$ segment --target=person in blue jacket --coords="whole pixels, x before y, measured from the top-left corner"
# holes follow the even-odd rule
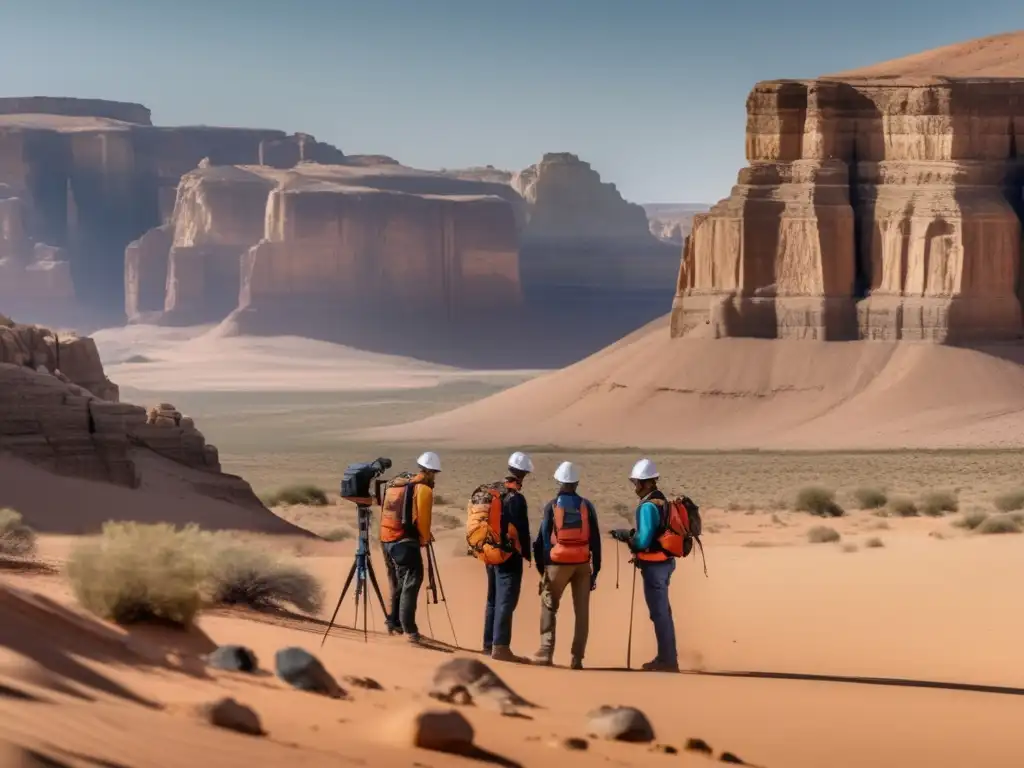
[[[640,502],[635,513],[636,527],[634,531],[619,529],[611,531],[610,536],[626,544],[635,555],[635,564],[639,569],[642,577],[645,599],[654,628],[657,641],[657,657],[641,666],[646,671],[679,672],[675,628],[669,596],[669,585],[676,565],[674,556],[668,553],[663,544],[672,533],[667,524],[668,500],[657,486],[659,474],[653,461],[643,458],[634,465],[630,478]]]

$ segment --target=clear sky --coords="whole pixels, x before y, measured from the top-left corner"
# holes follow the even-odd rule
[[[550,151],[576,152],[635,202],[713,202],[727,194],[743,161],[744,101],[751,86],[760,79],[813,76],[848,69],[966,39],[1024,28],[1024,2],[1017,0],[627,0],[110,0],[1,0],[0,89],[4,95],[62,95],[136,101],[151,107],[156,124],[221,124],[308,132],[351,153],[384,153],[412,166],[431,168],[486,165],[518,170]]]

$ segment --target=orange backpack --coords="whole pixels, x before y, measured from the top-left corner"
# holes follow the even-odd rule
[[[502,507],[506,496],[515,489],[504,482],[499,482],[480,486],[474,490],[467,506],[466,540],[470,551],[475,557],[487,565],[499,565],[505,562],[516,552],[522,552],[515,526],[508,523],[506,532],[502,533]]]
[[[688,497],[684,495],[666,502],[656,501],[659,508],[663,510],[663,532],[658,538],[659,545],[670,556],[678,558],[688,556],[692,551],[695,540],[701,552],[705,575],[708,575],[700,536],[703,530],[699,507]]]
[[[590,508],[588,502],[581,499],[579,503],[580,525],[575,527],[565,527],[565,520],[566,509],[559,502],[557,497],[552,511],[553,519],[551,538],[550,560],[554,564],[582,564],[590,561]]]

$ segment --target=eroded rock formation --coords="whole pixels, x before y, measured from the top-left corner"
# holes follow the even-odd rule
[[[713,335],[829,339],[904,339],[943,342],[1013,339],[1021,337],[1021,309],[1017,294],[1021,256],[1021,183],[1019,169],[1024,123],[1018,116],[1024,92],[1024,79],[872,79],[853,76],[844,79],[763,82],[755,86],[747,101],[747,168],[742,170],[730,196],[696,219],[685,246],[672,313],[672,334],[678,336],[710,322]]]

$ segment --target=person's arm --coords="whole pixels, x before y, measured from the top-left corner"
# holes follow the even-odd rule
[[[416,484],[414,502],[416,506],[416,523],[419,533],[420,546],[425,546],[432,541],[431,529],[433,497],[433,490],[425,484]]]
[[[514,514],[513,518],[523,546],[523,556],[527,562],[531,562],[530,545],[529,547],[530,537],[528,510],[528,506],[525,498],[521,493],[517,493],[514,498]]]
[[[553,509],[551,501],[543,509],[542,517],[537,536],[533,543],[533,550],[534,560],[536,567],[539,571],[543,571],[546,565],[546,543],[550,540]]]
[[[592,557],[592,576],[596,577],[601,568],[602,556],[600,532],[598,524],[598,518],[596,510],[592,503],[588,502],[590,519],[589,523],[590,527],[590,549]]]
[[[648,549],[653,545],[660,518],[660,513],[656,505],[649,501],[641,504],[636,515],[637,531],[633,539],[633,551],[643,551]]]

